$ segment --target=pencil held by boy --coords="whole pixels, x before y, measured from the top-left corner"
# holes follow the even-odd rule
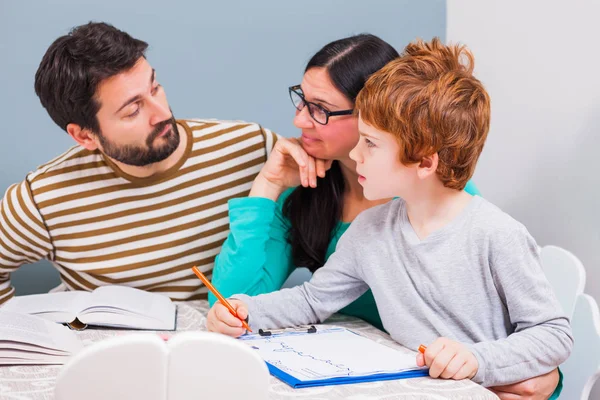
[[[248,316],[251,328],[278,328],[321,322],[356,299],[371,288],[385,328],[398,343],[416,351],[422,342],[428,348],[417,356],[417,365],[428,365],[431,376],[452,379],[470,379],[485,386],[505,385],[538,376],[553,370],[569,357],[573,343],[570,326],[541,268],[538,246],[524,226],[481,197],[468,195],[463,189],[472,175],[488,134],[490,117],[490,99],[484,87],[473,75],[473,56],[463,45],[446,46],[436,39],[430,42],[417,41],[408,45],[402,55],[371,76],[356,101],[361,138],[349,156],[356,162],[357,177],[368,199],[399,198],[360,214],[339,241],[336,251],[308,282],[300,286],[254,297],[237,295],[230,301],[240,317]],[[240,321],[218,303],[209,311],[207,329],[235,336],[245,333]]]

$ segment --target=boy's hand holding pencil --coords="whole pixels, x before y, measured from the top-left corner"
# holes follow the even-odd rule
[[[236,300],[229,301],[222,296],[220,292],[216,289],[204,274],[195,266],[191,270],[215,296],[219,300],[210,310],[207,317],[207,330],[222,333],[229,336],[237,337],[243,335],[246,331],[253,332],[246,321],[248,317],[248,308],[243,302]]]
[[[236,337],[243,335],[246,331],[246,329],[241,321],[246,319],[248,315],[248,310],[246,305],[240,300],[227,300],[231,306],[235,311],[238,317],[234,316],[227,307],[220,302],[216,302],[210,310],[207,316],[207,328],[209,331],[221,333],[229,336]]]

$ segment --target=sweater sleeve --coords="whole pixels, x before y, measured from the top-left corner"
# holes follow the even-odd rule
[[[491,243],[491,270],[495,285],[507,309],[514,332],[505,339],[477,343],[470,346],[479,363],[479,369],[473,380],[485,386],[491,386],[508,384],[523,380],[523,376],[534,377],[544,374],[554,369],[569,357],[573,344],[573,339],[568,319],[564,314],[551,286],[542,271],[538,245],[524,227],[520,226],[519,230],[510,232],[494,239],[495,243]]]
[[[50,258],[53,250],[51,239],[42,217],[35,203],[28,181],[26,180],[21,183],[11,186],[6,192],[5,196],[0,202],[0,304],[6,301],[14,295],[14,289],[10,283],[10,274],[23,264],[36,262],[42,259]]]
[[[334,253],[330,256],[325,265],[314,273],[310,281],[296,287],[254,297],[243,295],[235,295],[234,298],[244,301],[248,306],[250,326],[254,329],[265,328],[281,328],[313,323],[323,322],[334,313],[356,300],[369,289],[362,276],[355,253],[360,236],[361,225],[355,221],[341,238]]]

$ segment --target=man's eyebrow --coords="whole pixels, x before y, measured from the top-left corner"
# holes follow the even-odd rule
[[[119,109],[114,114],[118,113],[124,108],[130,104],[140,100],[141,99],[141,95],[137,95],[132,97],[123,103]],[[150,84],[151,86],[154,81],[155,77],[155,71],[153,68],[152,73],[150,79]]]

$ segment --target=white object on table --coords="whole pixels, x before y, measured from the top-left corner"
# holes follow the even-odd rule
[[[169,343],[170,352],[167,389],[168,393],[167,399],[172,400],[223,399],[239,400],[244,399],[267,399],[270,383],[270,377],[268,369],[265,363],[257,353],[239,341],[220,334],[204,332],[186,332],[175,336]]]
[[[62,400],[142,399],[147,400],[188,400],[202,398],[238,399],[242,398],[267,399],[270,378],[266,365],[252,349],[229,337],[208,332],[187,332],[175,336],[167,344],[156,335],[144,333],[115,337],[89,346],[69,361],[58,376],[55,389],[56,398]]]
[[[63,367],[56,380],[55,393],[56,399],[65,400],[143,399],[148,400],[165,400],[166,389],[167,357],[167,348],[159,337],[147,334],[132,335],[120,336],[95,343],[77,354]]]

